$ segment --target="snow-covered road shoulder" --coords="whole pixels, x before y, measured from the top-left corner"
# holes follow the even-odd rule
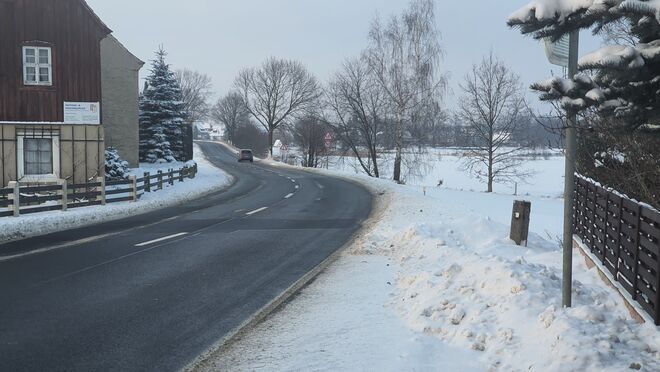
[[[146,193],[136,203],[128,202],[72,209],[65,212],[57,211],[25,215],[16,218],[8,217],[0,218],[0,242],[19,239],[41,235],[123,218],[152,211],[181,203],[227,187],[233,179],[227,173],[211,164],[205,157],[201,149],[195,144],[194,151],[194,158],[198,165],[198,172],[195,178],[182,183],[176,182],[174,186],[165,188],[156,192]],[[154,171],[158,167],[150,165],[145,168],[134,170],[139,177],[144,170]],[[170,164],[163,164],[160,168],[164,170],[173,166]]]
[[[379,197],[390,200],[378,214],[381,220],[362,234],[350,251],[296,299],[246,337],[228,349],[223,360],[243,369],[268,368],[277,370],[336,369],[360,370],[365,366],[382,366],[384,370],[448,370],[467,358],[479,362],[483,370],[525,370],[554,371],[577,370],[621,371],[630,369],[660,370],[660,340],[658,328],[650,324],[636,324],[614,290],[602,283],[595,269],[589,270],[579,254],[575,253],[573,308],[561,308],[561,248],[554,239],[561,234],[562,199],[527,197],[532,203],[532,220],[529,247],[518,247],[508,238],[510,213],[514,196],[398,185],[389,181],[351,176],[352,181],[363,183]],[[400,319],[412,333],[408,336],[397,327]],[[355,317],[369,320],[358,327],[354,323]]]

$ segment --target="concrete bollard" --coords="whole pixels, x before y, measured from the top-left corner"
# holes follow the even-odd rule
[[[101,194],[97,197],[99,197],[101,202],[101,205],[106,205],[106,184],[105,177],[98,177],[97,179],[97,183],[101,184],[98,188],[99,193]]]
[[[60,179],[56,182],[61,186],[60,197],[61,195],[61,206],[62,211],[67,211],[68,205],[68,185],[66,180],[64,179]]]
[[[13,216],[15,217],[19,217],[20,215],[20,187],[19,183],[15,181],[11,181],[10,183],[9,181],[8,187],[13,189],[12,194],[12,202],[9,206],[13,212]]]
[[[133,175],[132,174],[129,178],[132,191],[131,192],[132,202],[137,202],[138,198],[137,183],[137,176]]]

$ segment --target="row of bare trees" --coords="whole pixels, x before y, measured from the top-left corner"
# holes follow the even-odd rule
[[[392,179],[399,182],[406,178],[401,165],[413,163],[436,128],[447,125],[450,115],[475,144],[465,159],[465,168],[487,181],[488,191],[492,191],[493,183],[523,176],[517,154],[519,148],[511,145],[512,135],[520,124],[525,106],[519,77],[491,53],[466,76],[461,87],[463,95],[453,115],[441,107],[447,89],[447,74],[441,71],[441,63],[444,55],[432,0],[412,0],[406,10],[386,20],[376,17],[371,24],[365,49],[357,56],[347,59],[325,84],[321,84],[300,62],[271,57],[258,66],[242,69],[235,80],[233,90],[212,106],[207,103],[210,90],[210,79],[205,75],[185,70],[178,73],[186,103],[186,110],[193,121],[208,118],[225,126],[225,137],[231,142],[240,132],[256,133],[250,127],[256,124],[267,134],[267,148],[272,156],[275,133],[287,132],[304,152],[304,166],[317,166],[324,147],[323,136],[329,132],[353,155],[364,172],[373,177],[382,177],[386,150],[393,153]]]
[[[310,125],[293,126],[296,120],[310,121],[312,117],[326,125],[354,154],[367,174],[379,178],[379,152],[382,148],[382,132],[389,132],[395,154],[393,176],[395,181],[402,181],[402,160],[404,156],[405,138],[419,122],[431,118],[430,111],[437,112],[446,86],[446,77],[438,71],[443,54],[439,42],[440,36],[436,26],[433,0],[414,0],[406,11],[384,22],[377,17],[372,23],[368,37],[369,43],[360,56],[347,60],[326,86],[322,87],[300,62],[270,58],[257,68],[247,68],[240,72],[235,82],[235,91],[222,99],[217,111],[227,105],[240,106],[267,131],[272,155],[273,133],[282,126],[309,131]],[[235,123],[220,114],[219,119],[229,128]],[[307,148],[307,163],[312,165],[313,149]],[[318,143],[318,139],[305,138],[303,142]],[[307,137],[297,133],[298,138]],[[237,99],[240,94],[242,105]]]

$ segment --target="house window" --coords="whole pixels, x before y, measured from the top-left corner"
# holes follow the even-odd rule
[[[19,133],[17,138],[18,146],[17,157],[19,181],[30,182],[48,181],[59,177],[60,159],[60,148],[59,133],[55,131],[46,131],[34,133],[29,131]]]
[[[50,47],[35,47],[27,46],[23,48],[23,63],[24,85],[43,85],[48,86],[52,85],[52,52]]]
[[[53,174],[53,142],[51,138],[24,138],[24,169],[26,175],[44,175]]]

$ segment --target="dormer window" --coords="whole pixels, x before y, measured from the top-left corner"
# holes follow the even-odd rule
[[[25,46],[23,49],[23,69],[24,85],[52,86],[52,52],[50,47],[41,47]]]

